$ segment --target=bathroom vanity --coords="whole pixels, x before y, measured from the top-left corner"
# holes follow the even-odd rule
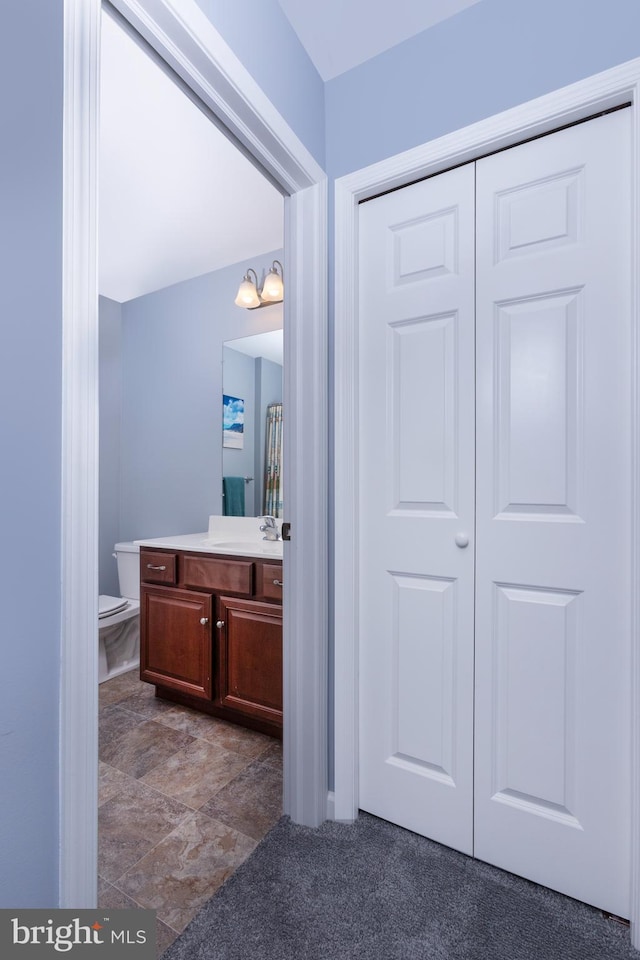
[[[281,738],[282,729],[282,543],[240,538],[232,541],[228,532],[226,541],[207,533],[140,542],[140,678],[156,686],[156,695]]]

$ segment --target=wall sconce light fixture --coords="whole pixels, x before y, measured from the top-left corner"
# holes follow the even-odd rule
[[[284,296],[283,279],[283,267],[279,260],[274,260],[270,269],[260,289],[258,287],[258,278],[256,272],[253,268],[248,268],[238,290],[235,300],[235,304],[248,309],[253,309],[282,301]]]

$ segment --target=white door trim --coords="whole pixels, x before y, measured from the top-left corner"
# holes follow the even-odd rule
[[[358,457],[358,203],[375,195],[600,112],[629,102],[632,108],[633,234],[633,274],[634,347],[631,358],[633,387],[632,432],[633,545],[630,560],[632,583],[637,584],[640,571],[640,272],[637,267],[640,250],[640,59],[637,59],[338,179],[335,185],[335,409],[341,412],[335,421],[335,624],[335,818],[353,820],[358,814],[358,530],[357,525]],[[633,658],[632,677],[632,814],[632,944],[640,949],[640,593],[632,589]]]
[[[285,809],[295,821],[314,827],[326,818],[327,642],[327,503],[326,248],[326,175],[240,62],[194,0],[115,0],[114,6],[274,178],[286,194],[285,244],[289,276],[285,306],[285,397],[290,413],[285,426],[285,444],[297,454],[286,462],[287,515],[292,524],[293,540],[286,546],[284,703]],[[98,300],[97,295],[98,91],[101,0],[64,0],[63,299],[62,599],[60,717],[60,815],[59,906],[95,907],[97,867],[97,723],[98,465]]]

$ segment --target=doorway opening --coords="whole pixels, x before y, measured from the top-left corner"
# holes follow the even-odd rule
[[[284,604],[289,613],[285,640],[284,685],[285,713],[284,754],[294,777],[285,790],[284,809],[298,822],[316,824],[326,817],[326,580],[326,385],[324,375],[326,356],[326,186],[324,173],[268,101],[194,2],[149,4],[119,0],[114,6],[274,179],[286,198],[285,246],[290,250],[286,306],[285,352],[295,360],[285,371],[285,398],[291,398],[287,430],[300,456],[285,462],[285,489],[290,491],[287,510],[294,536],[286,547],[291,571],[284,589]],[[97,676],[97,651],[85,639],[96,634],[98,582],[97,463],[97,376],[98,372],[97,231],[98,68],[101,0],[67,0],[65,6],[64,241],[63,557],[60,816],[61,828],[60,905],[96,905],[97,688],[85,678]],[[310,514],[304,508],[310,494],[322,507]],[[307,560],[300,562],[305,543],[314,545]]]
[[[264,419],[267,402],[282,401],[282,352],[272,360],[240,353],[255,336],[282,335],[282,302],[253,312],[234,305],[235,290],[250,264],[264,274],[275,257],[284,262],[284,200],[279,190],[211,118],[122,19],[105,6],[101,34],[99,242],[100,407],[100,599],[130,597],[139,610],[140,670],[129,625],[120,611],[100,621],[98,907],[115,907],[128,900],[158,910],[158,935],[167,946],[228,874],[238,866],[282,813],[282,744],[254,727],[259,704],[232,720],[205,712],[223,699],[221,675],[236,635],[215,628],[220,609],[203,628],[197,617],[195,641],[204,666],[193,664],[208,689],[199,711],[197,695],[189,705],[170,699],[184,689],[193,692],[184,663],[190,617],[172,630],[173,662],[156,676],[158,648],[168,627],[152,623],[157,604],[164,604],[163,622],[185,603],[176,587],[143,584],[129,593],[117,575],[126,542],[207,532],[210,515],[228,514],[223,485],[238,477],[244,502],[234,502],[234,516],[255,517],[263,504],[254,502],[254,488],[262,491],[265,465]],[[261,649],[280,666],[270,698],[282,704],[282,605],[275,598],[270,639]],[[243,398],[243,429],[228,452],[223,445],[223,394]],[[201,841],[189,844],[189,884],[174,849],[196,830]],[[219,606],[220,601],[194,591],[193,600]]]

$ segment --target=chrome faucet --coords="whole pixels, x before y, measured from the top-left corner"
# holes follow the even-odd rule
[[[276,541],[280,539],[280,534],[276,522],[276,518],[270,515],[266,515],[260,518],[265,522],[258,528],[266,535],[262,539],[269,541]]]

